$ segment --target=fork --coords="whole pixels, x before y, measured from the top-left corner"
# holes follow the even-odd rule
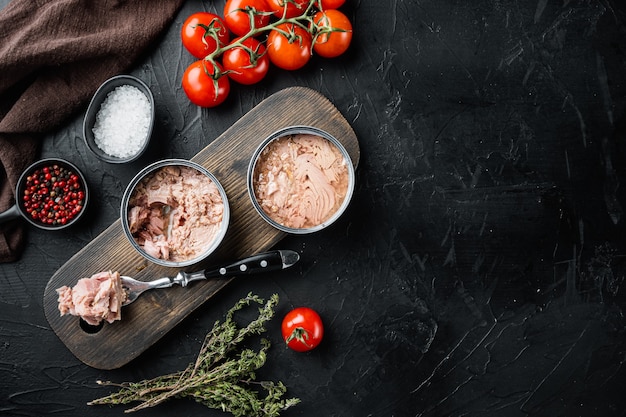
[[[194,281],[203,280],[219,277],[229,277],[244,274],[252,274],[285,269],[295,264],[300,258],[297,252],[289,250],[275,250],[258,254],[238,260],[225,266],[193,272],[179,271],[175,277],[165,277],[150,281],[141,281],[128,276],[121,276],[122,287],[126,293],[126,297],[122,305],[125,306],[130,304],[136,300],[143,292],[153,289],[168,288],[176,284],[185,287],[190,283]]]

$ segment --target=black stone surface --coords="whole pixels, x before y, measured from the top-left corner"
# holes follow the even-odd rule
[[[0,265],[0,415],[119,416],[126,407],[89,407],[85,403],[110,392],[95,380],[133,381],[183,369],[195,357],[205,334],[233,303],[250,291],[265,297],[277,292],[281,298],[277,316],[267,331],[273,346],[261,376],[283,381],[302,402],[283,416],[618,416],[626,414],[625,263],[624,202],[626,103],[626,16],[622,0],[583,1],[445,0],[348,0],[343,9],[355,25],[353,43],[347,54],[334,60],[314,58],[306,68],[291,73],[274,68],[259,86],[234,86],[228,101],[217,109],[203,110],[187,102],[179,78],[193,58],[182,49],[178,28],[189,14],[203,10],[221,12],[224,1],[206,2],[188,0],[166,34],[131,72],[151,86],[157,104],[158,134],[147,156],[126,167],[98,162],[87,150],[81,138],[81,113],[44,139],[42,156],[63,156],[83,169],[94,192],[89,219],[78,227],[54,233],[28,229],[28,248],[19,262]],[[298,85],[312,88],[329,97],[354,128],[362,149],[357,188],[350,209],[336,225],[315,235],[288,237],[278,246],[299,251],[303,260],[293,269],[267,277],[241,277],[136,360],[116,371],[98,371],[79,362],[49,328],[42,309],[42,295],[50,275],[117,218],[122,192],[133,175],[151,160],[167,157],[191,158],[260,101],[283,88]],[[291,308],[302,304],[317,309],[327,325],[323,345],[304,355],[281,346],[280,318]],[[186,400],[175,400],[144,413],[153,416],[219,416],[224,414]]]

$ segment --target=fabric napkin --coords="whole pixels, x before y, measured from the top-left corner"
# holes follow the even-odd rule
[[[128,71],[171,23],[184,0],[12,0],[0,13],[0,212],[4,212],[14,204],[16,183],[22,171],[38,158],[39,144],[43,135],[58,128],[73,115],[84,108],[99,85],[112,76]],[[10,262],[18,259],[23,251],[25,226],[22,221],[0,224],[0,262]]]

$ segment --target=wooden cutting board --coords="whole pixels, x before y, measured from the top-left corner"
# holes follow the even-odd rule
[[[64,285],[71,287],[81,278],[90,276],[100,271],[111,270],[146,281],[165,276],[174,276],[178,270],[149,263],[135,251],[125,237],[119,219],[71,258],[51,277],[46,287],[43,300],[46,317],[52,329],[72,353],[85,364],[100,369],[114,369],[123,366],[146,350],[197,308],[220,291],[231,279],[197,282],[185,288],[177,287],[146,292],[134,303],[122,309],[122,320],[93,329],[82,326],[79,317],[59,315],[56,289]],[[264,100],[191,159],[212,172],[224,186],[229,200],[231,215],[229,229],[218,251],[204,262],[185,269],[190,271],[203,269],[220,261],[231,260],[268,250],[286,236],[263,221],[250,203],[246,183],[247,168],[252,154],[264,139],[281,128],[296,125],[314,126],[328,132],[344,144],[356,168],[360,154],[357,137],[349,124],[329,100],[314,90],[301,87],[291,87],[278,92]]]

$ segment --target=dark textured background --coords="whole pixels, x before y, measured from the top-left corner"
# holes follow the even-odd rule
[[[0,265],[0,415],[121,416],[125,407],[87,407],[85,403],[110,391],[95,384],[95,380],[132,381],[180,370],[194,359],[206,332],[234,302],[250,291],[265,297],[277,292],[282,300],[267,333],[274,345],[261,376],[283,381],[302,402],[284,416],[614,416],[626,415],[625,295],[624,180],[626,108],[626,16],[622,0],[583,1],[451,0],[349,0],[343,8],[354,24],[353,44],[346,56],[331,60],[316,58],[304,69],[289,73],[273,68],[264,83],[253,87],[234,86],[228,101],[217,109],[203,110],[189,104],[180,86],[181,75],[192,59],[179,42],[179,27],[189,14],[201,10],[221,12],[224,1],[188,1],[161,40],[131,72],[151,86],[157,103],[158,133],[148,156],[124,168],[100,163],[86,150],[81,137],[82,114],[45,138],[42,156],[63,156],[84,169],[94,193],[89,219],[78,227],[55,233],[29,229],[27,251],[19,262]],[[316,235],[286,238],[279,246],[300,251],[303,260],[293,269],[267,277],[239,278],[136,360],[116,371],[94,370],[75,359],[46,324],[41,299],[48,279],[60,266],[117,218],[122,192],[132,176],[149,161],[164,157],[190,158],[264,98],[293,85],[308,86],[327,96],[352,125],[362,146],[356,193],[349,211],[336,225]],[[279,329],[281,315],[298,304],[313,307],[323,316],[327,331],[323,344],[311,353],[298,354],[282,348]],[[181,399],[143,413],[152,416],[217,416],[221,413]]]

